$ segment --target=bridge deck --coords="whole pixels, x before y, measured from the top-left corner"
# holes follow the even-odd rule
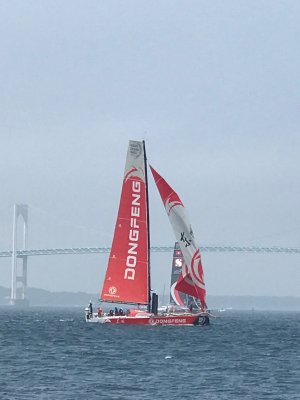
[[[240,252],[263,253],[275,253],[298,254],[300,253],[300,248],[294,247],[267,247],[245,246],[202,246],[200,248],[202,252]],[[80,248],[63,248],[41,249],[35,249],[17,250],[17,257],[30,256],[52,255],[67,254],[80,254],[103,253],[109,253],[111,249],[110,247],[84,247]],[[151,247],[151,252],[172,252],[174,248],[173,246],[158,246],[154,247]],[[12,257],[12,251],[0,251],[0,257]]]

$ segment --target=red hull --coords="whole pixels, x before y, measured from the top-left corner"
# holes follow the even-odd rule
[[[159,325],[185,325],[192,326],[201,324],[202,316],[190,314],[186,315],[182,315],[162,315],[140,316],[131,317],[129,316],[107,316],[100,318],[94,318],[89,322],[96,322],[112,324],[116,324],[125,325],[125,324],[132,325],[148,325],[152,326]]]

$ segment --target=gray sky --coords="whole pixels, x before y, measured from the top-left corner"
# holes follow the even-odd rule
[[[258,245],[300,246],[299,180],[300,174],[299,148],[300,142],[300,45],[300,1],[188,1],[169,0],[150,2],[145,0],[125,1],[0,1],[0,180],[1,190],[0,213],[0,250],[11,249],[13,203],[29,204],[29,248],[96,246],[110,246],[117,212],[128,141],[145,139],[149,160],[182,198],[192,222],[194,233],[200,245]],[[300,295],[300,255],[203,254],[203,261],[209,294],[252,295]],[[29,261],[29,285],[54,290],[99,292],[108,255],[32,257]],[[152,245],[173,245],[174,238],[158,194],[151,181],[151,229]],[[169,281],[172,254],[156,254],[152,256],[153,287],[161,291]],[[0,285],[10,286],[10,259],[0,259],[1,269]]]

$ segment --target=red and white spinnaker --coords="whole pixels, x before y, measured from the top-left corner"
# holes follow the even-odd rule
[[[155,182],[161,197],[175,235],[181,249],[184,261],[181,272],[176,285],[177,290],[199,299],[201,304],[202,311],[206,311],[206,292],[204,280],[204,275],[201,260],[201,256],[199,247],[196,242],[193,233],[188,217],[183,204],[178,195],[162,177],[158,173],[154,168],[150,166]]]

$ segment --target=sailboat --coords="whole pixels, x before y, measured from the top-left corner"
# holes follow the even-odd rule
[[[103,285],[100,295],[100,302],[110,303],[115,307],[105,314],[99,307],[98,312],[94,313],[92,302],[85,310],[86,322],[98,323],[142,325],[208,325],[209,319],[205,298],[206,292],[199,248],[195,241],[193,233],[183,205],[179,197],[153,167],[150,168],[183,256],[183,262],[176,286],[177,290],[199,299],[201,310],[196,313],[188,312],[178,314],[168,312],[158,313],[158,295],[151,290],[150,249],[148,180],[145,141],[129,141],[120,201],[111,250]],[[119,305],[134,306],[125,311],[121,308],[117,309]]]
[[[174,309],[178,308],[181,309],[187,309],[192,306],[195,302],[193,297],[177,290],[176,285],[181,272],[182,267],[184,262],[183,256],[179,246],[179,242],[175,242],[173,253],[172,261],[171,280],[170,284],[169,305]]]

